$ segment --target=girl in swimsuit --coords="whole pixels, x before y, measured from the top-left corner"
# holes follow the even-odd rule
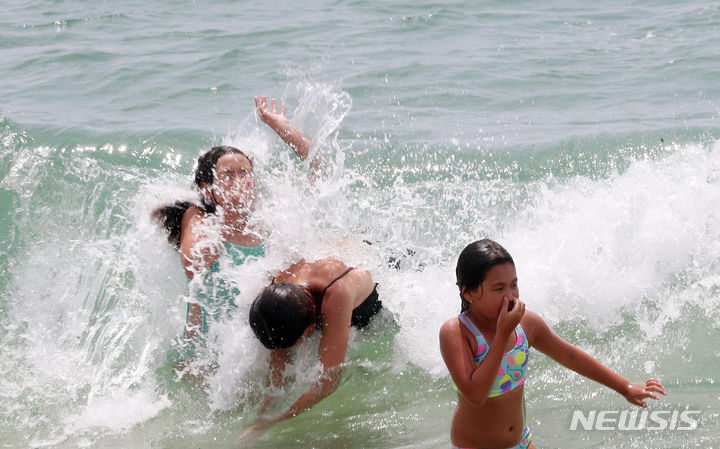
[[[249,216],[253,212],[256,198],[255,181],[253,177],[253,165],[249,157],[238,149],[228,146],[213,147],[199,158],[194,180],[195,186],[200,194],[200,203],[180,202],[159,208],[153,212],[153,216],[162,223],[169,233],[168,240],[179,249],[181,262],[188,280],[219,271],[218,258],[226,253],[235,265],[242,263],[247,256],[263,256],[262,242],[257,232],[247,226]],[[266,98],[254,97],[258,113],[262,121],[267,124],[291,147],[302,161],[307,158],[311,143],[303,134],[292,126],[284,115],[285,105],[278,112],[276,99],[272,99],[270,108]],[[216,313],[218,302],[227,301],[232,309],[232,293],[216,286],[206,296],[188,304],[185,337],[191,339],[207,332],[207,317],[217,315],[206,310],[209,306]]]
[[[663,387],[655,378],[642,383],[631,383],[606,367],[586,353],[557,336],[538,315],[525,309],[525,305],[519,298],[518,284],[514,261],[508,252],[497,243],[486,239],[469,244],[460,254],[456,268],[457,282],[460,292],[462,314],[443,323],[440,332],[440,347],[443,358],[458,391],[458,401],[451,427],[451,440],[454,447],[494,449],[506,448],[535,449],[530,430],[525,426],[523,402],[525,371],[530,355],[529,348],[534,347],[561,364],[620,393],[632,404],[645,407],[645,398],[659,399],[655,393],[666,394]]]
[[[346,353],[351,325],[363,328],[381,308],[375,284],[369,271],[348,266],[333,257],[311,262],[302,260],[294,264],[274,278],[272,282],[255,300],[250,309],[249,322],[256,336],[271,352],[268,386],[282,386],[283,378],[282,373],[291,356],[290,348],[299,344],[316,330],[321,332],[318,359],[322,366],[322,374],[307,392],[306,392],[282,414],[272,417],[264,416],[273,400],[269,396],[264,402],[258,418],[252,426],[238,439],[237,443],[249,441],[262,435],[270,425],[292,417],[310,408],[335,390],[339,384]]]

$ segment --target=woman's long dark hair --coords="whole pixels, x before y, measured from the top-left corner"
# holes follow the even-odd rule
[[[195,205],[207,213],[215,214],[216,209],[215,204],[202,198],[198,204],[187,201],[179,201],[169,205],[162,206],[152,212],[152,217],[159,221],[168,232],[168,241],[175,246],[179,248],[181,237],[181,226],[183,217],[185,213],[191,206]],[[229,146],[216,146],[201,156],[199,157],[194,178],[194,184],[199,190],[202,184],[212,185],[214,180],[214,173],[218,160],[223,156],[231,153],[240,154],[246,158],[252,163],[247,155],[236,148]]]
[[[310,296],[299,285],[288,283],[279,283],[268,286],[252,303],[249,314],[249,323],[256,336],[267,349],[278,349],[291,347],[295,344],[309,326],[316,322],[318,318],[315,304]]]
[[[460,289],[461,307],[461,311],[464,312],[469,309],[470,303],[464,298],[463,291],[463,287],[468,290],[473,290],[479,287],[485,279],[490,271],[493,267],[507,263],[515,265],[513,259],[506,249],[499,244],[489,239],[484,239],[472,243],[465,247],[458,259],[456,270],[457,285]]]

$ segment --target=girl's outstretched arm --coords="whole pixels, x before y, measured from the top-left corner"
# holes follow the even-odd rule
[[[323,373],[313,384],[308,391],[301,395],[284,413],[272,418],[262,416],[235,441],[236,446],[261,437],[269,427],[276,423],[293,417],[309,409],[333,392],[338,387],[342,374],[342,366],[347,350],[350,330],[352,310],[352,303],[349,299],[349,292],[340,285],[334,285],[331,293],[330,290],[323,299],[323,326],[319,349],[319,360],[323,368]]]
[[[527,311],[523,319],[523,327],[527,329],[527,333],[530,344],[564,366],[586,377],[604,385],[616,391],[622,395],[630,402],[635,405],[644,407],[648,405],[642,400],[647,398],[660,399],[655,393],[666,395],[664,388],[657,379],[650,379],[643,383],[632,383],[605,366],[588,354],[564,340],[554,333],[544,321],[543,319],[533,312]]]
[[[260,98],[256,96],[255,101],[260,119],[278,134],[285,143],[289,145],[302,161],[306,161],[312,142],[304,134],[291,125],[285,115],[285,104],[282,104],[278,113],[276,99],[271,99],[271,108],[268,108],[267,97],[263,96]]]
[[[320,377],[286,412],[275,418],[275,422],[290,418],[309,409],[333,392],[339,385],[342,374],[342,364],[345,360],[349,339],[352,310],[352,302],[350,298],[350,292],[340,284],[335,284],[326,294],[323,299],[322,310],[323,319],[321,336],[318,351],[318,359],[322,366],[323,371]]]
[[[268,410],[276,397],[276,389],[280,389],[285,387],[286,380],[284,376],[284,371],[287,364],[291,358],[290,351],[287,348],[283,349],[277,349],[271,351],[269,370],[267,374],[265,398],[258,414],[261,417],[265,416]]]
[[[266,388],[262,405],[257,418],[245,432],[235,440],[235,447],[256,439],[262,436],[270,425],[276,421],[266,416],[268,410],[276,398],[275,393],[273,389],[285,387],[285,379],[283,375],[284,370],[291,357],[288,349],[278,349],[271,352],[270,364],[266,382]]]

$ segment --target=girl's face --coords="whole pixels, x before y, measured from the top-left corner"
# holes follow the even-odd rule
[[[215,170],[213,185],[211,186],[214,199],[217,203],[226,209],[252,211],[256,197],[256,191],[254,182],[252,166],[250,162],[244,155],[236,153],[229,153],[219,157]]]
[[[519,294],[518,283],[515,266],[510,263],[505,263],[494,267],[489,271],[485,279],[479,287],[474,290],[465,290],[465,298],[471,302],[471,309],[489,319],[497,319],[500,313],[503,300],[503,297],[507,297],[510,301],[519,299]]]

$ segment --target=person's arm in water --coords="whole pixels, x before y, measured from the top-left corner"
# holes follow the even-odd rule
[[[219,251],[216,245],[211,245],[204,230],[203,213],[196,207],[192,207],[184,214],[181,226],[181,236],[180,245],[181,261],[186,275],[191,281],[196,274],[206,272],[218,257]],[[197,334],[202,325],[202,313],[200,305],[196,303],[190,303],[188,307],[187,323],[185,333],[185,338],[194,338]]]
[[[266,415],[268,410],[278,395],[276,390],[285,387],[286,380],[283,374],[286,366],[290,359],[290,354],[289,349],[277,349],[271,351],[269,368],[265,385],[266,388],[261,408],[258,414],[261,417]]]
[[[295,416],[309,409],[333,392],[339,384],[342,373],[342,366],[347,351],[350,329],[353,304],[350,291],[338,283],[328,290],[323,299],[322,310],[323,314],[322,333],[319,348],[319,360],[322,365],[323,373],[303,395],[284,412],[278,416],[272,418],[260,416],[234,443],[239,444],[253,440],[261,436],[271,425]]]
[[[278,134],[285,143],[289,145],[303,162],[307,159],[312,142],[301,132],[291,125],[285,115],[285,104],[282,104],[278,113],[276,99],[271,99],[271,108],[268,107],[266,95],[260,98],[256,96],[255,101],[259,117],[265,123]]]
[[[442,356],[454,382],[460,392],[469,400],[479,406],[483,405],[488,398],[504,354],[504,344],[491,345],[488,353],[477,368],[474,363],[474,354],[462,334],[461,325],[458,319],[451,319],[444,323],[440,331],[440,347]],[[497,323],[495,340],[503,342],[508,339],[521,319],[525,310],[525,304],[518,300],[514,301],[512,309],[508,311],[509,300],[505,298]]]
[[[527,311],[522,325],[528,329],[528,339],[530,344],[559,363],[583,376],[595,381],[612,389],[624,396],[630,403],[643,407],[648,405],[642,400],[647,398],[660,399],[655,393],[666,395],[664,388],[658,380],[650,379],[643,383],[632,383],[618,374],[609,369],[585,352],[564,340],[553,332],[540,316],[532,312]]]

